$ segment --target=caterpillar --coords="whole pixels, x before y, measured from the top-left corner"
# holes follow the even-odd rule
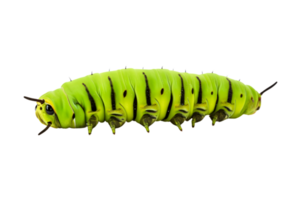
[[[120,70],[112,71],[101,73],[96,73],[64,83],[60,88],[46,93],[37,99],[24,96],[25,99],[37,102],[35,109],[35,113],[40,122],[47,127],[37,135],[44,133],[49,127],[58,128],[81,128],[88,127],[88,133],[91,134],[94,127],[100,122],[107,122],[115,135],[115,129],[121,127],[126,122],[135,121],[142,125],[149,133],[149,127],[156,121],[161,121],[170,122],[176,126],[182,131],[181,124],[191,119],[192,127],[199,122],[207,115],[211,118],[213,126],[217,121],[220,122],[230,118],[237,118],[244,114],[251,115],[261,108],[261,97],[263,93],[275,86],[277,82],[272,85],[260,93],[259,93],[250,86],[229,78],[212,73],[208,73],[199,75],[186,73],[182,73],[165,69],[154,69],[150,70],[125,68]]]

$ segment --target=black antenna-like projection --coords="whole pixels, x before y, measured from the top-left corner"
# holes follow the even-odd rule
[[[43,99],[37,99],[24,96],[25,99],[32,101],[40,102],[42,104],[46,101]]]
[[[48,130],[52,123],[50,122],[48,122],[48,124],[46,128],[41,131],[38,135],[42,135],[41,134]]]
[[[267,92],[269,92],[274,89],[274,88],[280,84],[280,81],[275,81],[272,83],[264,89],[263,88],[260,92],[260,95],[264,96]]]

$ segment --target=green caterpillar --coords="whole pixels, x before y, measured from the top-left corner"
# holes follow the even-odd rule
[[[194,127],[196,122],[200,122],[206,115],[210,116],[213,126],[217,120],[220,122],[229,118],[237,118],[244,114],[250,115],[255,113],[261,106],[261,95],[266,91],[275,86],[277,82],[262,92],[259,93],[250,86],[245,85],[241,82],[222,76],[213,73],[209,73],[200,75],[185,73],[181,73],[164,69],[155,69],[151,70],[137,69],[126,69],[92,74],[63,84],[61,88],[48,92],[37,99],[26,97],[23,98],[37,102],[35,113],[40,122],[47,126],[39,135],[46,131],[50,126],[54,128],[79,128],[88,127],[88,133],[91,134],[93,128],[100,122],[108,122],[114,135],[115,129],[121,127],[126,121],[129,122],[133,120],[144,126],[148,132],[151,125],[156,121],[170,121],[182,131],[181,124],[185,121],[192,119],[192,127]]]

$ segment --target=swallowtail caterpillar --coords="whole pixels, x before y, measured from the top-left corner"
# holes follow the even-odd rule
[[[213,73],[209,73],[200,75],[185,73],[181,73],[164,69],[155,69],[151,70],[137,69],[124,69],[101,73],[97,73],[65,83],[58,89],[48,92],[37,99],[26,97],[23,98],[37,102],[35,112],[37,117],[41,123],[47,126],[39,135],[46,131],[50,126],[54,128],[79,128],[88,127],[88,133],[91,134],[93,128],[100,122],[108,122],[115,135],[115,129],[121,127],[125,122],[136,121],[146,128],[149,133],[149,127],[156,121],[161,121],[170,122],[178,127],[182,131],[181,124],[185,121],[192,119],[192,127],[203,119],[206,115],[210,116],[213,126],[217,121],[221,122],[229,118],[237,118],[244,114],[250,115],[255,113],[261,106],[261,98],[262,94],[274,86],[277,82],[272,85],[260,93],[259,93],[250,86],[245,85],[241,82],[222,76]]]

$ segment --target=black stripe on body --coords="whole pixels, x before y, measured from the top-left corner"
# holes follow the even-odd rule
[[[229,111],[233,111],[231,109],[225,106],[224,108],[228,110]]]
[[[197,77],[197,78],[199,82],[199,90],[198,99],[197,103],[200,104],[202,103],[202,86],[201,81],[199,77]]]
[[[133,115],[134,113],[133,120],[137,119],[136,118],[137,112],[137,99],[135,94],[135,96],[133,106]]]
[[[227,79],[229,82],[229,86],[228,97],[227,102],[231,103],[232,99],[232,96],[233,94],[231,81],[227,78]]]
[[[57,126],[61,127],[61,124],[56,114],[54,115],[55,119],[55,123],[53,123]]]
[[[179,112],[185,113],[189,113],[187,111],[183,110],[179,110]]]
[[[87,87],[84,83],[82,83],[86,90],[91,104],[92,111],[96,111],[97,110],[95,102],[89,91]]]
[[[146,110],[146,112],[155,113],[158,111],[152,110]]]
[[[183,79],[179,73],[178,75],[180,76],[181,80],[181,100],[180,104],[183,105],[184,105],[184,88]]]
[[[146,75],[143,71],[144,78],[145,76],[146,86],[146,93],[147,105],[151,105],[150,93],[150,89],[148,84],[148,80]]]
[[[166,115],[164,119],[162,120],[166,120],[168,118],[172,105],[173,100],[173,96],[171,92],[171,97],[168,107]]]
[[[114,120],[118,122],[122,122],[123,121],[118,118],[114,117],[110,117],[111,120]]]
[[[79,103],[78,104],[84,112],[86,112],[85,108]]]
[[[217,93],[217,98],[214,109],[212,113],[214,113],[216,110],[219,98],[218,94]]]
[[[112,82],[110,77],[108,75],[109,82],[110,80],[111,92],[111,98],[112,106],[112,110],[116,110],[115,97],[115,95]]]
[[[124,116],[121,114],[114,113],[110,115],[117,116]]]

